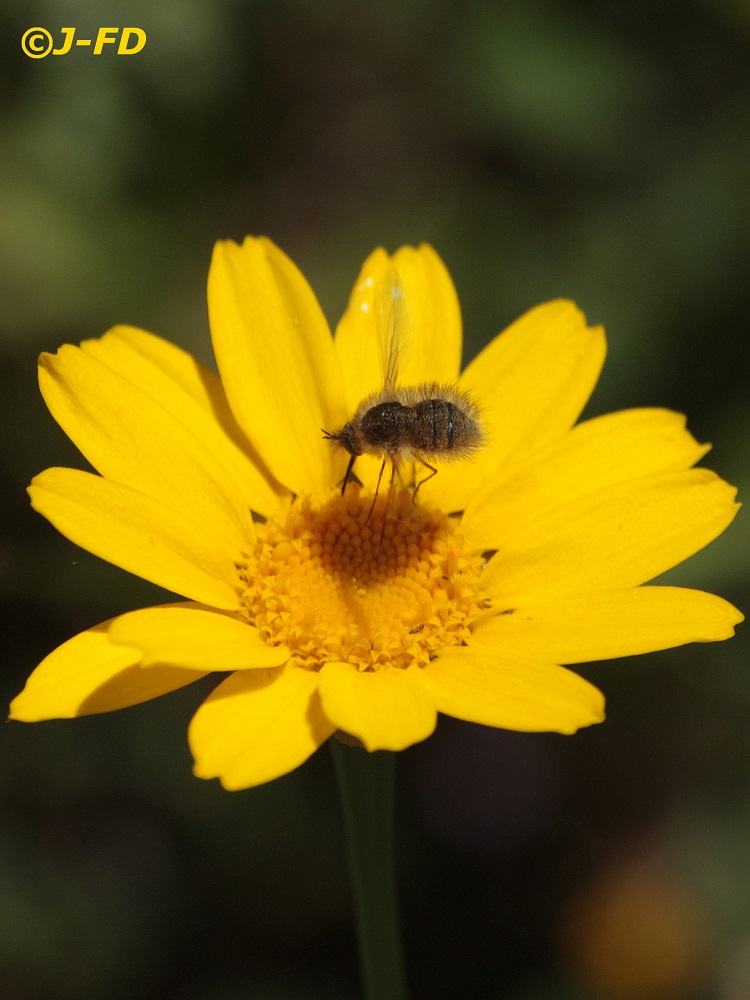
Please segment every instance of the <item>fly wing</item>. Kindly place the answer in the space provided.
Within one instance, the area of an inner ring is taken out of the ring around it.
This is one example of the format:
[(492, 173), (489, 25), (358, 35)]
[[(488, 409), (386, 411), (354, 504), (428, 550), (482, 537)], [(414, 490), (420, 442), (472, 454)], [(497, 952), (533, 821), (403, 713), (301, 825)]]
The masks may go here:
[(383, 383), (385, 388), (393, 388), (396, 384), (400, 370), (406, 365), (413, 345), (413, 328), (411, 312), (404, 288), (396, 270), (388, 270), (380, 277), (375, 290), (375, 306)]

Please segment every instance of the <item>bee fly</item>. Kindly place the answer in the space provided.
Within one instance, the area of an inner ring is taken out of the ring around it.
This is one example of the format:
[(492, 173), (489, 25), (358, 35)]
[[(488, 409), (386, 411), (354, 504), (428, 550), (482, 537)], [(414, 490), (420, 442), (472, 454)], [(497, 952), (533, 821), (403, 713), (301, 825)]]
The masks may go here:
[(366, 397), (358, 406), (350, 420), (339, 431), (323, 433), (334, 445), (346, 451), (350, 456), (342, 486), (343, 494), (357, 458), (365, 453), (382, 459), (371, 514), (378, 493), (386, 463), (391, 462), (391, 487), (400, 461), (415, 461), (430, 471), (415, 487), (413, 500), (422, 485), (438, 473), (431, 461), (457, 461), (469, 456), (482, 446), (483, 440), (479, 410), (469, 397), (456, 386), (428, 383), (404, 387), (397, 385), (399, 369), (406, 361), (413, 338), (411, 315), (404, 289), (396, 271), (387, 271), (375, 288), (376, 319), (383, 379), (382, 388)]

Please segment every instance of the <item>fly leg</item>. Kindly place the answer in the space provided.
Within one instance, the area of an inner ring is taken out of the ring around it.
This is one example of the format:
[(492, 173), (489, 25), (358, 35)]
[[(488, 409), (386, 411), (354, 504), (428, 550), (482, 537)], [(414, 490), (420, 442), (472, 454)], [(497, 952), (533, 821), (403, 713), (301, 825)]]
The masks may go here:
[(390, 456), (391, 460), (392, 466), (385, 508), (383, 512), (383, 519), (381, 527), (380, 542), (382, 543), (384, 536), (384, 532), (385, 528), (387, 511), (391, 496), (393, 492), (394, 482), (397, 469), (397, 462), (394, 456)]
[(413, 503), (416, 503), (417, 494), (422, 485), (423, 485), (437, 474), (438, 470), (422, 459), (420, 459), (421, 463), (430, 471), (428, 475), (418, 483), (414, 491), (412, 498)]
[(369, 520), (373, 512), (378, 495), (383, 474), (386, 463), (386, 459), (384, 459), (381, 465), (376, 486), (376, 489), (372, 503), (366, 518), (365, 523), (369, 522)]

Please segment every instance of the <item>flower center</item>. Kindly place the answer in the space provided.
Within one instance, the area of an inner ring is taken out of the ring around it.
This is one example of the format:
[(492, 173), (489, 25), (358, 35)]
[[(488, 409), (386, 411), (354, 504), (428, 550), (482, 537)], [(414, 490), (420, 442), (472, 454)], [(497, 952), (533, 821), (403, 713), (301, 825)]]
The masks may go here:
[(244, 600), (250, 623), (256, 626), (270, 645), (283, 644), (289, 647), (293, 664), (317, 670), (326, 662), (347, 661), (364, 670), (386, 666), (424, 665), (443, 648), (467, 641), (470, 623), (482, 610), (482, 600), (477, 591), (482, 558), (466, 553), (455, 521), (437, 509), (413, 503), (411, 491), (403, 490), (378, 497), (370, 513), (372, 500), (352, 485), (344, 496), (336, 495), (319, 506), (309, 498), (299, 498), (282, 518), (259, 525), (256, 545), (241, 572), (245, 583)]

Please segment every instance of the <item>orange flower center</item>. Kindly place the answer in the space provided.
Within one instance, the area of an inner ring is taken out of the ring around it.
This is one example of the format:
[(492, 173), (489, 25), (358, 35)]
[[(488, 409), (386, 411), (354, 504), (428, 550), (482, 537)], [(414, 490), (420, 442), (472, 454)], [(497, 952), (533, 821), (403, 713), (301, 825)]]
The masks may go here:
[(455, 520), (437, 509), (413, 503), (411, 491), (403, 490), (378, 497), (370, 514), (372, 500), (351, 485), (345, 496), (336, 495), (321, 505), (302, 497), (289, 508), (284, 517), (260, 525), (254, 550), (243, 568), (244, 600), (250, 622), (260, 630), (268, 643), (288, 645), (293, 663), (314, 670), (326, 662), (347, 661), (364, 670), (390, 666), (424, 665), (443, 648), (467, 641), (470, 624), (484, 607), (477, 590), (482, 558), (467, 553)]

